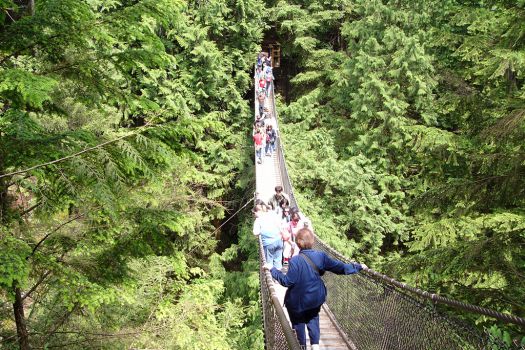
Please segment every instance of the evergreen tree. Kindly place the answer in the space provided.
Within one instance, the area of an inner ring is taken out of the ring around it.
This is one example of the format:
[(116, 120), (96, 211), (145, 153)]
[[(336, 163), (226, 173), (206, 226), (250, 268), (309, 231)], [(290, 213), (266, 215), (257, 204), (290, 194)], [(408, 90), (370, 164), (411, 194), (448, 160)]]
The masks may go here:
[(243, 145), (249, 107), (243, 97), (251, 81), (249, 71), (260, 37), (262, 5), (248, 1), (237, 3), (218, 1), (205, 8), (199, 3), (142, 0), (138, 2), (45, 0), (36, 2), (35, 11), (27, 11), (27, 3), (6, 1), (0, 37), (0, 175), (1, 210), (0, 253), (1, 336), (6, 347), (28, 349), (32, 347), (123, 348), (135, 345), (168, 348), (235, 348), (245, 327), (258, 322), (252, 314), (255, 307), (249, 300), (230, 299), (225, 289), (213, 231), (228, 209), (222, 204), (251, 161)]
[[(321, 237), (341, 251), (411, 284), (458, 299), (523, 316), (523, 257), (518, 247), (523, 246), (523, 96), (523, 3), (438, 1), (355, 1), (342, 3), (296, 2), (279, 1), (272, 14), (284, 47), (289, 49), (287, 59), (299, 65), (299, 72), (293, 78), (292, 103), (283, 107), (284, 141), (292, 176), (302, 206), (312, 217)], [(489, 326), (495, 323), (485, 317), (464, 315), (480, 325)], [(519, 335), (517, 329), (508, 326), (507, 331)], [(320, 15), (336, 9), (332, 17)]]

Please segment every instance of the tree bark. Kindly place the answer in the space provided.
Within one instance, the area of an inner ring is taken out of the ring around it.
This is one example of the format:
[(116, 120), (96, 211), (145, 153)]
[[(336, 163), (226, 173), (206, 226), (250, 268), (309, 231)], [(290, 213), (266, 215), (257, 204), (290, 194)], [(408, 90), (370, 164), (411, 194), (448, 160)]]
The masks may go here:
[[(8, 201), (8, 182), (6, 178), (0, 178), (0, 223), (4, 225), (7, 221)], [(0, 174), (3, 174), (4, 166), (4, 154), (3, 145), (1, 141), (2, 134), (0, 132)]]
[(24, 304), (21, 291), (19, 287), (14, 287), (15, 297), (15, 301), (13, 305), (13, 309), (15, 318), (18, 339), (20, 350), (30, 350), (31, 348), (29, 342), (29, 337), (25, 318), (24, 313)]
[(35, 4), (34, 0), (29, 0), (28, 3), (28, 12), (30, 16), (34, 16), (35, 12)]

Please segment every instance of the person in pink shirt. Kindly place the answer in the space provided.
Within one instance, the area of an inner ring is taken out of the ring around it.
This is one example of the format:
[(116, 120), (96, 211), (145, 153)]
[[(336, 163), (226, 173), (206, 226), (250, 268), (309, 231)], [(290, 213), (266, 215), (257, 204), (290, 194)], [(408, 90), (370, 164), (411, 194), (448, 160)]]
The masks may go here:
[(260, 165), (262, 162), (262, 158), (263, 140), (263, 136), (261, 132), (261, 130), (257, 130), (253, 137), (254, 142), (257, 161)]
[(301, 228), (304, 228), (304, 223), (297, 212), (293, 212), (295, 213), (292, 213), (291, 218), (289, 225), (289, 231), (294, 242), (296, 236), (298, 232)]

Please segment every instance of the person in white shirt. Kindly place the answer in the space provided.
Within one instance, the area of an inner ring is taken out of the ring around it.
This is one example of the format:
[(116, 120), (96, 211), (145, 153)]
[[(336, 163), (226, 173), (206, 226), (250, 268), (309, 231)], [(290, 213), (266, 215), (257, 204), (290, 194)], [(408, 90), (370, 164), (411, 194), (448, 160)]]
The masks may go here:
[(256, 236), (261, 236), (266, 262), (279, 269), (283, 268), (282, 267), (283, 243), (280, 230), (281, 218), (273, 211), (264, 212), (262, 205), (256, 205), (253, 211), (256, 218), (253, 227), (253, 234)]

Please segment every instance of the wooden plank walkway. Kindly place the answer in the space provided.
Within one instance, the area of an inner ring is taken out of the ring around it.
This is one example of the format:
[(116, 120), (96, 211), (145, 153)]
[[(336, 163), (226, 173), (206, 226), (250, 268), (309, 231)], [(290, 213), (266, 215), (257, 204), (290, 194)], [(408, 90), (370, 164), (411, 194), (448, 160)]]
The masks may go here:
[[(276, 185), (282, 185), (279, 168), (278, 159), (276, 155), (279, 150), (276, 151), (271, 157), (263, 156), (263, 164), (256, 164), (256, 191), (260, 199), (267, 201), (274, 193), (274, 189)], [(356, 349), (349, 340), (338, 331), (338, 327), (329, 316), (329, 308), (324, 304), (320, 314), (320, 326), (321, 330), (320, 349), (333, 350)], [(284, 296), (287, 289), (275, 282), (275, 289), (281, 305), (284, 305)], [(277, 131), (277, 125), (274, 118), (275, 114), (270, 101), (273, 97), (271, 94), (265, 101), (265, 105), (272, 113), (272, 118), (270, 122)], [(288, 319), (288, 313), (284, 306), (284, 310)], [(309, 344), (309, 339), (306, 343)]]
[[(332, 320), (328, 315), (329, 310), (327, 305), (323, 305), (320, 314), (320, 328), (321, 332), (320, 343), (320, 349), (341, 350), (355, 349), (343, 335), (341, 335), (336, 324)], [(284, 305), (284, 296), (287, 289), (277, 283), (274, 286), (281, 305)], [(286, 309), (284, 306), (284, 310), (288, 319), (288, 314)], [(307, 344), (309, 344), (308, 336), (307, 337)], [(308, 345), (307, 350), (311, 347)]]

